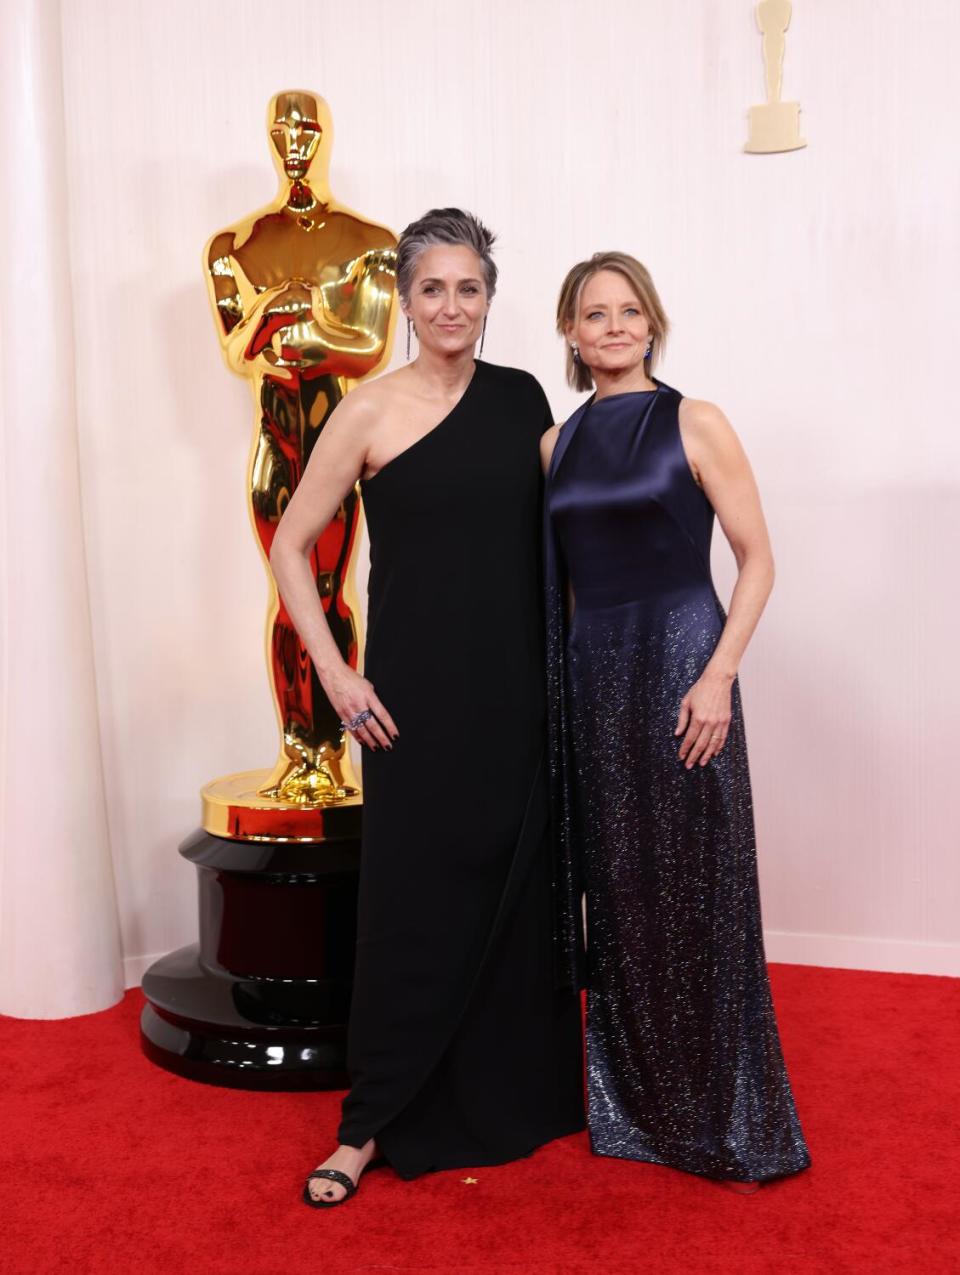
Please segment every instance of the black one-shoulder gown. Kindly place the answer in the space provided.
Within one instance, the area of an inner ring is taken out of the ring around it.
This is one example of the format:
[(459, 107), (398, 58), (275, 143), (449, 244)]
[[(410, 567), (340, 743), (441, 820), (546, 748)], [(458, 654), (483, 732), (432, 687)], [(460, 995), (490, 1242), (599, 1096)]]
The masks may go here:
[(541, 587), (539, 438), (551, 421), (543, 390), (527, 373), (480, 363), (461, 401), (439, 425), (362, 485), (371, 546), (366, 672), (401, 732), (393, 751), (364, 754), (365, 797), (357, 956), (349, 1042), (352, 1087), (344, 1103), (340, 1141), (358, 1147), (374, 1136), (381, 1151), (404, 1178), (433, 1169), (501, 1163), (584, 1126), (581, 1026), (576, 994), (556, 989), (545, 745), (545, 699)]

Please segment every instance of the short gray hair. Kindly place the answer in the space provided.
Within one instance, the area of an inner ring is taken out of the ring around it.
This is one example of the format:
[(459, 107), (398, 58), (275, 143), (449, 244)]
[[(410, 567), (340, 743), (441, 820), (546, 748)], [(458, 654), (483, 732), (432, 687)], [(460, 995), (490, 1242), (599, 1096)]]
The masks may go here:
[(397, 252), (397, 288), (401, 299), (406, 302), (409, 298), (418, 259), (428, 247), (443, 245), (460, 245), (471, 249), (480, 257), (488, 299), (495, 295), (498, 271), (490, 250), (497, 237), (475, 216), (458, 208), (432, 209), (405, 228), (400, 237)]

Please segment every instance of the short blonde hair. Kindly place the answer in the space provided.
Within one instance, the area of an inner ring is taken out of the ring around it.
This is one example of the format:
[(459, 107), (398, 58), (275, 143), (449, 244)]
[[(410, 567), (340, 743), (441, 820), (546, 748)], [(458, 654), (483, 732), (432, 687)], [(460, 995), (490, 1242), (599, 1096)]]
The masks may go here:
[(592, 389), (594, 384), (590, 370), (581, 360), (575, 359), (566, 334), (566, 326), (575, 322), (583, 288), (592, 276), (604, 270), (616, 271), (622, 275), (635, 291), (651, 330), (651, 346), (648, 369), (652, 371), (660, 356), (664, 347), (669, 325), (663, 306), (648, 270), (635, 258), (623, 252), (609, 251), (595, 253), (590, 259), (577, 264), (568, 272), (560, 291), (557, 307), (557, 331), (565, 340), (567, 381), (575, 390), (582, 391)]

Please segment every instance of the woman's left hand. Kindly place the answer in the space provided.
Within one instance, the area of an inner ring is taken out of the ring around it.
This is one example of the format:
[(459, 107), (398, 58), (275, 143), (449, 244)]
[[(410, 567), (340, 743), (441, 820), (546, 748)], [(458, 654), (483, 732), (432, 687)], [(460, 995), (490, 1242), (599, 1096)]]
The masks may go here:
[(703, 767), (722, 749), (726, 741), (731, 719), (731, 680), (724, 676), (706, 673), (692, 686), (682, 700), (675, 736), (684, 736), (679, 752), (680, 759), (688, 770), (698, 763)]

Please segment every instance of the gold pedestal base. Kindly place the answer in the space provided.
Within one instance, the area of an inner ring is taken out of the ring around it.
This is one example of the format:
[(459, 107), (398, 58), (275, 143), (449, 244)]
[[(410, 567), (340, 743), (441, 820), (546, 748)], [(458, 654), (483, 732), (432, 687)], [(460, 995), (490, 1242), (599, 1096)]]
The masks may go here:
[(321, 842), (331, 838), (359, 835), (363, 798), (358, 792), (330, 804), (294, 803), (263, 794), (274, 772), (267, 770), (256, 770), (224, 776), (212, 781), (201, 790), (203, 829), (212, 835), (228, 839), (255, 842)]
[(798, 102), (778, 102), (766, 103), (749, 108), (749, 138), (743, 149), (749, 153), (778, 153), (804, 148), (807, 141), (800, 137), (799, 127), (800, 106)]

